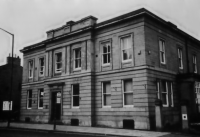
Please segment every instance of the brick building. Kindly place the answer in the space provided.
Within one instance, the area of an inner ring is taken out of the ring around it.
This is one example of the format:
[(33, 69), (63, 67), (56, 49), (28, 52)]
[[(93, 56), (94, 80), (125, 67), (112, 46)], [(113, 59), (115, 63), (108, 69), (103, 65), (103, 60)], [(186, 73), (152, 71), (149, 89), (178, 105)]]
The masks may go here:
[(63, 123), (69, 125), (92, 126), (99, 126), (120, 128), (127, 127), (131, 124), (136, 129), (145, 129), (149, 130), (155, 128), (155, 99), (161, 99), (163, 104), (163, 121), (164, 125), (179, 125), (181, 120), (180, 103), (181, 99), (187, 99), (190, 103), (191, 108), (190, 115), (194, 115), (198, 114), (198, 95), (196, 91), (199, 91), (198, 83), (200, 80), (199, 73), (200, 75), (200, 42), (196, 39), (179, 29), (173, 24), (162, 19), (145, 9), (141, 9), (98, 23), (95, 17), (89, 16), (78, 21), (70, 21), (60, 28), (54, 29), (47, 32), (47, 39), (41, 42), (28, 46), (21, 50), (24, 55), (22, 94), (21, 98), (21, 120), (23, 121), (28, 119), (34, 122), (52, 122), (54, 118)]
[[(3, 102), (8, 101), (10, 100), (11, 82), (11, 71), (12, 57), (7, 57), (7, 63), (4, 65), (0, 66), (0, 120), (7, 120), (7, 119), (9, 115), (9, 111), (5, 110), (3, 110)], [(13, 57), (13, 80), (11, 97), (12, 105), (12, 111), (11, 113), (12, 119), (16, 119), (15, 120), (19, 119), (20, 105), (21, 88), (22, 80), (22, 66), (20, 66), (20, 61), (22, 60), (18, 57)]]

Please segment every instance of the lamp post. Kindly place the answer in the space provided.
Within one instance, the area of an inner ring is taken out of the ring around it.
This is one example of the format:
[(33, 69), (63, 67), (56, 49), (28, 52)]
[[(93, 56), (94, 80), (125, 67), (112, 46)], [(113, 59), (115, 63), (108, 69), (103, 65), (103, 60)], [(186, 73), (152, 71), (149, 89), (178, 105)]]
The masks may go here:
[(7, 126), (9, 129), (10, 125), (10, 121), (11, 113), (10, 107), (11, 109), (11, 101), (12, 93), (13, 83), (12, 85), (13, 81), (13, 57), (14, 43), (14, 34), (11, 33), (1, 28), (0, 29), (9, 34), (12, 36), (12, 52), (11, 67), (11, 80), (10, 85), (9, 100), (9, 110), (10, 112), (9, 113)]

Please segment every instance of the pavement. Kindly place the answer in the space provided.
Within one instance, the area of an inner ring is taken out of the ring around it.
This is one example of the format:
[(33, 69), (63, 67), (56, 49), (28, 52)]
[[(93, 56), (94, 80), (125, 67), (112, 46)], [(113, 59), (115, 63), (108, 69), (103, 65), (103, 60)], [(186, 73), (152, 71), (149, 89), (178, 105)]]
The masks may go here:
[[(194, 135), (193, 135), (178, 133), (165, 132), (147, 131), (139, 130), (121, 129), (110, 128), (92, 127), (86, 127), (76, 126), (60, 125), (56, 125), (56, 131), (53, 132), (64, 132), (84, 134), (95, 134), (112, 136), (116, 136), (139, 137), (198, 137)], [(26, 123), (12, 123), (14, 122), (10, 123), (10, 127), (13, 128), (33, 130), (38, 130), (53, 131), (53, 124), (44, 124)], [(7, 127), (7, 122), (0, 122), (0, 128), (3, 128)]]

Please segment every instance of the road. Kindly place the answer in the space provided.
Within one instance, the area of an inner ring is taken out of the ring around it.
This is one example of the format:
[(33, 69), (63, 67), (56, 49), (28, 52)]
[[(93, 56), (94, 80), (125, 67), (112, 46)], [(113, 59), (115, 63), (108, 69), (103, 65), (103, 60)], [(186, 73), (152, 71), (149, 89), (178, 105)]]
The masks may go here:
[(72, 133), (62, 132), (58, 132), (46, 131), (30, 130), (26, 130), (12, 129), (0, 128), (0, 137), (113, 137), (115, 136), (110, 136), (89, 134)]

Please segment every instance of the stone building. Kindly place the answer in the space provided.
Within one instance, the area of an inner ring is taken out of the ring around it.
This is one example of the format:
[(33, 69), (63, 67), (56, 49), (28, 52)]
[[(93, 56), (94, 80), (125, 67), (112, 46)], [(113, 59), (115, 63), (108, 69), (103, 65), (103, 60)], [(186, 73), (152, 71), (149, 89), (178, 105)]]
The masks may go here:
[[(20, 107), (21, 86), (22, 82), (22, 67), (20, 64), (21, 59), (18, 57), (13, 57), (13, 76), (12, 93), (11, 90), (11, 71), (12, 57), (7, 57), (7, 63), (4, 65), (0, 66), (0, 120), (7, 120), (8, 116), (10, 115), (12, 119), (18, 120), (19, 119)], [(12, 103), (12, 107), (11, 116), (6, 108), (3, 108), (3, 103), (8, 102), (11, 98)], [(11, 96), (10, 94), (11, 91)]]
[(21, 115), (20, 119), (23, 121), (28, 120), (35, 122), (40, 122), (49, 123), (56, 119), (60, 122), (69, 125), (92, 126), (99, 126), (106, 127), (144, 129), (149, 130), (155, 128), (155, 99), (161, 99), (163, 104), (162, 114), (164, 125), (173, 125), (177, 126), (181, 120), (180, 101), (185, 98), (190, 102), (191, 108), (190, 115), (194, 115), (198, 114), (198, 103), (200, 64), (200, 41), (194, 38), (181, 30), (175, 25), (162, 19), (154, 14), (143, 8), (99, 23), (97, 23), (97, 18), (90, 16), (84, 18), (77, 21), (69, 21), (62, 27), (51, 30), (47, 32), (47, 39), (33, 45), (28, 46), (21, 50), (24, 55), (22, 94), (21, 95)]

